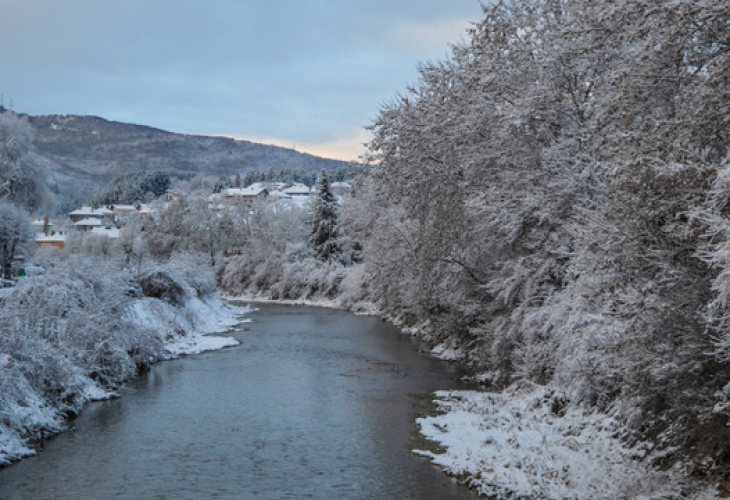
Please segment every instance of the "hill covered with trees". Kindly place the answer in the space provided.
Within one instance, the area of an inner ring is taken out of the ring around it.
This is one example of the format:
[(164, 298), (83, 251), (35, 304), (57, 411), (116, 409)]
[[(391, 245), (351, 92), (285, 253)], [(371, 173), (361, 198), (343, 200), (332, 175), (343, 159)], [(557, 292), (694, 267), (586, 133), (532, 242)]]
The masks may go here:
[(323, 158), (285, 148), (229, 138), (179, 134), (141, 125), (116, 122), (93, 116), (59, 115), (28, 116), (31, 125), (34, 149), (34, 163), (43, 167), (49, 174), (49, 187), (59, 200), (58, 211), (67, 211), (85, 202), (115, 178), (125, 174), (155, 171), (178, 172), (182, 175), (232, 176), (263, 171), (280, 171), (285, 170), (305, 172), (315, 175), (323, 169), (332, 170), (345, 167), (348, 163), (337, 160)]

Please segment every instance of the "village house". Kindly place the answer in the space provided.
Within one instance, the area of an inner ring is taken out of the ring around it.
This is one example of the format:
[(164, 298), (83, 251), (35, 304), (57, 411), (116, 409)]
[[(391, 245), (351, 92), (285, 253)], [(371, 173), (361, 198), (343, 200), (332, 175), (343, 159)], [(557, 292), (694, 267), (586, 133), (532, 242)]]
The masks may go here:
[(140, 216), (145, 221), (148, 217), (150, 212), (148, 207), (140, 203), (134, 204), (114, 204), (107, 206), (108, 209), (113, 211), (115, 215), (115, 220), (121, 222), (127, 221), (132, 217)]
[(82, 206), (82, 207), (69, 213), (69, 216), (72, 223), (76, 223), (85, 219), (97, 219), (101, 221), (105, 220), (111, 224), (115, 221), (115, 212), (105, 207), (101, 208), (94, 208), (87, 206)]
[(221, 193), (225, 200), (232, 204), (239, 205), (246, 204), (249, 206), (253, 205), (256, 201), (264, 200), (269, 194), (268, 190), (262, 186), (253, 185), (246, 188), (229, 188), (222, 191)]
[(64, 233), (55, 231), (54, 229), (54, 224), (48, 220), (41, 218), (36, 218), (32, 223), (36, 233), (35, 240), (38, 247), (46, 247), (51, 246), (59, 248), (64, 248), (66, 237)]
[(352, 185), (347, 182), (333, 182), (329, 185), (333, 194), (341, 197), (350, 196), (352, 193)]
[(62, 249), (64, 248), (66, 239), (66, 235), (60, 232), (47, 235), (40, 233), (37, 234), (35, 240), (38, 248), (49, 247), (54, 247)]
[(98, 218), (93, 218), (89, 217), (73, 222), (73, 226), (76, 230), (85, 231), (90, 231), (95, 228), (105, 227), (105, 222)]
[(310, 187), (300, 183), (294, 183), (294, 184), (281, 191), (288, 196), (294, 198), (299, 198), (308, 197), (311, 191)]

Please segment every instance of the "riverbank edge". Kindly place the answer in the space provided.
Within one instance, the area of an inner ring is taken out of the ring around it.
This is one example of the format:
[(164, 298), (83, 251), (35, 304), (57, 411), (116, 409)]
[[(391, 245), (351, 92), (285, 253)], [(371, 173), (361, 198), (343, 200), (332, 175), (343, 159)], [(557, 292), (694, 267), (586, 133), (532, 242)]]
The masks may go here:
[[(251, 322), (243, 317), (253, 311), (250, 307), (233, 304), (218, 294), (212, 296), (205, 298), (197, 297), (193, 300), (198, 302), (194, 307), (198, 309), (205, 308), (221, 315), (214, 319), (209, 315), (198, 317), (199, 322), (194, 328), (166, 340), (163, 346), (166, 354), (152, 365), (191, 355), (233, 347), (240, 344), (237, 340), (225, 336), (235, 325)], [(96, 386), (89, 386), (84, 391), (84, 401), (74, 415), (65, 418), (53, 427), (37, 427), (30, 435), (14, 440), (10, 437), (8, 441), (13, 449), (0, 450), (0, 469), (10, 467), (23, 459), (37, 455), (42, 450), (45, 443), (68, 429), (68, 424), (82, 412), (88, 403), (103, 401), (120, 397), (116, 390), (105, 390)], [(139, 373), (134, 377), (130, 378), (125, 383), (143, 374)]]
[[(650, 462), (662, 458), (639, 445), (632, 448), (620, 441), (620, 424), (609, 415), (579, 408), (560, 408), (560, 392), (550, 386), (540, 386), (530, 383), (518, 383), (502, 388), (490, 387), (490, 391), (439, 391), (433, 394), (433, 402), (438, 407), (436, 414), (415, 419), (420, 435), (425, 439), (446, 450), (442, 453), (416, 449), (410, 450), (416, 455), (426, 458), (447, 474), (485, 498), (507, 499), (518, 498), (594, 498), (601, 499), (632, 498), (645, 500), (692, 498), (703, 500), (719, 498), (716, 488), (695, 480), (678, 467), (668, 471), (662, 471), (650, 466)], [(426, 325), (406, 326), (396, 318), (383, 314), (374, 304), (368, 303), (345, 307), (336, 299), (274, 299), (252, 295), (225, 295), (221, 298), (233, 303), (293, 305), (324, 308), (374, 316), (391, 323), (403, 333), (429, 345), (428, 355), (464, 367), (462, 353), (442, 343), (430, 342)], [(544, 446), (549, 441), (558, 453), (540, 453), (548, 462), (531, 461), (523, 454), (514, 452), (522, 442), (534, 447), (535, 433), (540, 436), (539, 443)], [(575, 480), (585, 468), (586, 458), (597, 445), (600, 441), (600, 450), (593, 454), (611, 466), (611, 475), (599, 462), (594, 464), (599, 476), (584, 474), (579, 482)], [(509, 472), (526, 468), (527, 472), (517, 482), (510, 479)], [(490, 464), (497, 462), (503, 467), (501, 471)], [(478, 383), (478, 377), (470, 377), (471, 383)], [(560, 464), (549, 462), (558, 456)], [(543, 420), (550, 422), (547, 426), (539, 424)], [(601, 476), (611, 476), (607, 482)], [(485, 404), (483, 398), (493, 403)], [(531, 423), (524, 427), (522, 421)]]

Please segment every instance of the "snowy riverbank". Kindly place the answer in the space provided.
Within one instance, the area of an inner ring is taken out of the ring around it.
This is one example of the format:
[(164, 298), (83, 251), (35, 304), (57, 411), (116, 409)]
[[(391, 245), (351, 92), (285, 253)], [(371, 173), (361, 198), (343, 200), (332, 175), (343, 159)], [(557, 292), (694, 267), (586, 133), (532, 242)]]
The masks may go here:
[(646, 466), (646, 449), (625, 447), (618, 438), (621, 426), (610, 417), (562, 406), (561, 400), (544, 388), (528, 384), (499, 393), (472, 391), (440, 391), (435, 394), (443, 414), (417, 419), (423, 435), (443, 449), (438, 451), (414, 450), (417, 454), (427, 457), (451, 475), (458, 477), (481, 494), (499, 498), (600, 499), (644, 499), (715, 498), (714, 493), (695, 491), (681, 471), (660, 472)]
[[(83, 372), (81, 368), (67, 357), (67, 353), (59, 352), (55, 359), (49, 359), (44, 355), (45, 363), (57, 363), (63, 370), (55, 384), (61, 384), (62, 396), (51, 402), (29, 380), (27, 371), (37, 360), (27, 359), (27, 350), (20, 349), (18, 354), (0, 353), (0, 387), (3, 391), (0, 412), (0, 466), (4, 465), (36, 453), (35, 449), (45, 438), (64, 430), (67, 417), (79, 412), (87, 402), (118, 397), (112, 388), (104, 387)], [(126, 317), (134, 332), (152, 332), (162, 347), (162, 351), (151, 362), (237, 345), (237, 341), (233, 338), (211, 334), (225, 332), (232, 326), (248, 321), (240, 317), (252, 310), (247, 307), (237, 307), (224, 302), (213, 294), (205, 297), (190, 296), (181, 304), (173, 305), (158, 299), (145, 297), (134, 301), (129, 307)]]
[[(185, 306), (181, 315), (179, 310), (155, 299), (143, 299), (137, 302), (133, 309), (134, 321), (143, 327), (150, 328), (161, 333), (165, 339), (164, 346), (168, 359), (237, 345), (240, 343), (233, 338), (212, 334), (220, 334), (235, 325), (251, 321), (240, 317), (251, 312), (252, 308), (245, 306), (236, 306), (223, 301), (217, 297), (213, 296), (204, 299), (196, 298), (190, 300)], [(184, 336), (178, 333), (184, 331)]]
[[(421, 434), (438, 446), (440, 450), (412, 450), (417, 454), (428, 458), (447, 473), (457, 477), (482, 495), (504, 499), (524, 498), (547, 499), (673, 499), (686, 498), (703, 499), (718, 498), (714, 491), (700, 491), (698, 485), (689, 480), (687, 471), (678, 468), (668, 471), (660, 471), (650, 465), (658, 456), (639, 446), (629, 447), (618, 438), (623, 431), (622, 424), (610, 416), (570, 405), (548, 387), (524, 383), (501, 392), (464, 391), (440, 391), (434, 395), (441, 414), (417, 419)], [(251, 296), (227, 297), (235, 301), (297, 305), (345, 309), (337, 300), (274, 300)], [(463, 358), (463, 354), (443, 342), (431, 349), (431, 356), (453, 362)], [(403, 328), (404, 333), (420, 338), (424, 332), (417, 327)]]

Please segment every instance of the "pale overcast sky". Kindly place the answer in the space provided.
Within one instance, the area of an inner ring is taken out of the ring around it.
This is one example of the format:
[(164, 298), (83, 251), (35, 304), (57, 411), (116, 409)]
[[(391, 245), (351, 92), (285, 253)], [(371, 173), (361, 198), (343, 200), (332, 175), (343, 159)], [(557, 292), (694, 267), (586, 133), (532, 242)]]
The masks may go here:
[(418, 79), (416, 65), (422, 61), (444, 59), (448, 53), (448, 44), (462, 41), (469, 25), (480, 18), (481, 6), (478, 0), (0, 0), (0, 89), (6, 106), (27, 114), (91, 114), (114, 120), (143, 124), (181, 133), (230, 136), (291, 147), (320, 155), (355, 160), (368, 136), (364, 128), (377, 114), (379, 107)]

